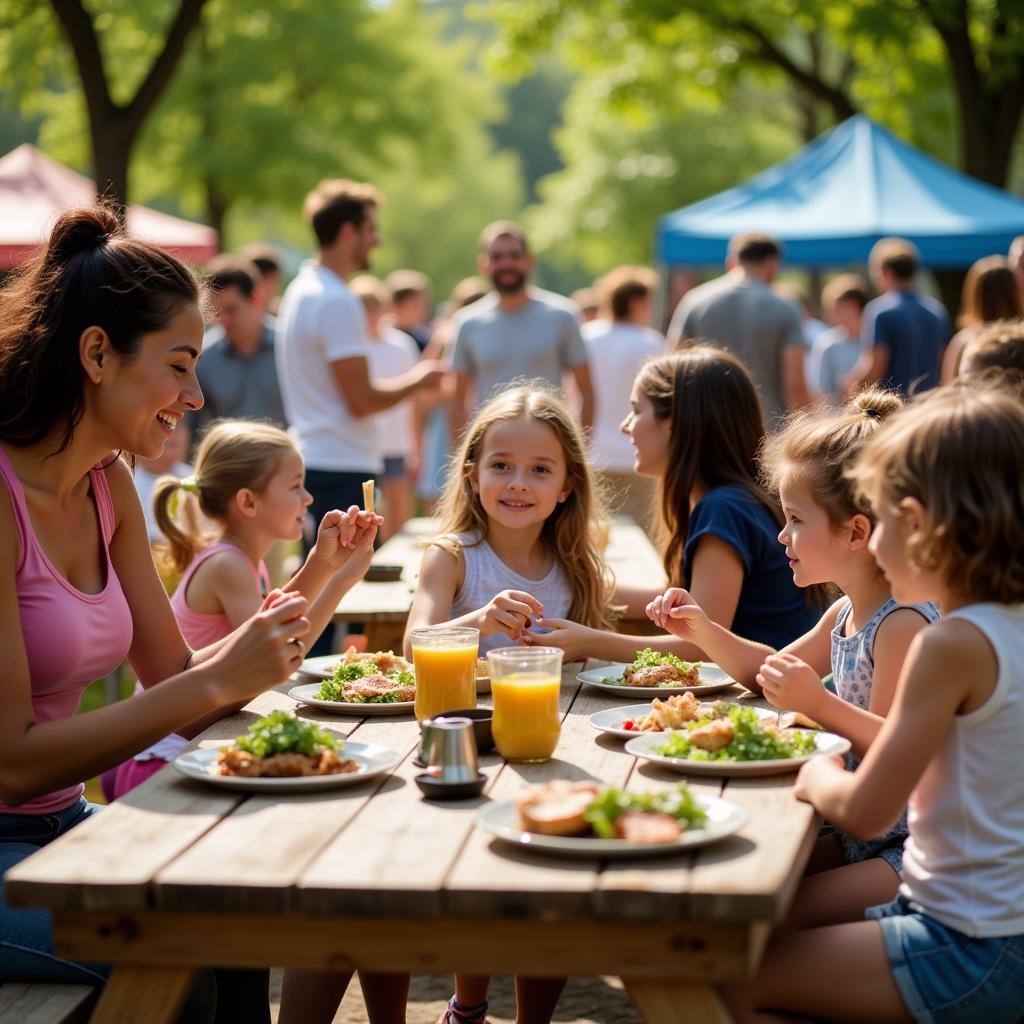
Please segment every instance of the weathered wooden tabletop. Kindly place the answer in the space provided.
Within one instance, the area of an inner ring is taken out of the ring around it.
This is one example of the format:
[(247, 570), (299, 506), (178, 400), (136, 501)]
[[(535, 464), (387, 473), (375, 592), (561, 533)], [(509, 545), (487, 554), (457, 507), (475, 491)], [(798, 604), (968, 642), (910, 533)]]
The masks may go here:
[[(437, 521), (426, 517), (411, 519), (373, 555), (373, 564), (379, 566), (390, 565), (402, 567), (401, 580), (387, 582), (363, 581), (355, 585), (340, 601), (334, 617), (336, 622), (360, 622), (369, 637), (369, 649), (399, 649), (416, 586), (425, 543), (437, 533)], [(630, 517), (620, 516), (612, 519), (605, 556), (616, 580), (631, 587), (649, 587), (652, 595), (664, 587), (665, 577), (661, 559), (646, 533)], [(627, 619), (623, 623), (622, 632), (647, 632), (648, 622), (631, 622)]]
[[(745, 781), (692, 780), (695, 789), (724, 796), (747, 810), (750, 820), (737, 836), (681, 855), (626, 862), (553, 859), (507, 846), (475, 828), (475, 814), (487, 801), (515, 798), (530, 785), (554, 778), (592, 778), (632, 789), (677, 784), (679, 777), (625, 755), (621, 741), (593, 731), (587, 716), (625, 701), (577, 683), (578, 665), (567, 667), (562, 688), (563, 732), (553, 760), (541, 765), (506, 765), (494, 754), (482, 759), (488, 782), (484, 797), (453, 803), (425, 802), (412, 782), (419, 727), (411, 717), (357, 719), (303, 709), (298, 713), (360, 740), (390, 746), (404, 758), (392, 774), (351, 788), (291, 797), (235, 794), (190, 780), (170, 768), (12, 870), (6, 878), (10, 901), (53, 908), (58, 951), (70, 957), (116, 965), (95, 1013), (96, 1022), (170, 1021), (196, 969), (208, 965), (509, 974), (621, 976), (646, 1021), (678, 1020), (683, 1005), (687, 1021), (725, 1021), (711, 984), (747, 977), (758, 962), (771, 923), (784, 916), (813, 841), (818, 819), (792, 795), (793, 776)], [(271, 691), (203, 734), (204, 743), (235, 736), (257, 715), (296, 705), (282, 692)]]

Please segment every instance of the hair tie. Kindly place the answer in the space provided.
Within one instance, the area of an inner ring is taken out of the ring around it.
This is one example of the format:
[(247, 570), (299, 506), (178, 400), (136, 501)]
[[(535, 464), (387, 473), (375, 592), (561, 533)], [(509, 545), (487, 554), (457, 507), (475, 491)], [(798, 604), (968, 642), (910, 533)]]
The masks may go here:
[(867, 407), (862, 410), (864, 415), (875, 420), (882, 420), (882, 413), (877, 409), (873, 407)]
[(198, 480), (195, 476), (190, 476), (181, 480), (180, 481), (179, 486), (190, 493), (198, 497), (200, 493), (200, 484)]

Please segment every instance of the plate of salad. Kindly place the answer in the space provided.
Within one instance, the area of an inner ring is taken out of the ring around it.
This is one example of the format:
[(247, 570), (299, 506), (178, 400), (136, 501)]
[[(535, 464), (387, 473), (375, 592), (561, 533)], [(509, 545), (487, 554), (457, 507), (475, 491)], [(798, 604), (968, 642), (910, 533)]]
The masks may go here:
[(478, 827), (506, 842), (546, 854), (613, 859), (669, 854), (722, 839), (738, 831), (748, 819), (744, 811), (721, 798), (695, 794), (684, 784), (654, 792), (634, 793), (590, 782), (555, 781), (537, 788), (519, 800), (491, 804), (480, 811), (477, 818)]
[(734, 705), (724, 717), (702, 716), (668, 733), (648, 733), (629, 740), (625, 746), (625, 752), (684, 773), (717, 776), (759, 776), (790, 773), (813, 756), (821, 754), (844, 754), (850, 747), (850, 741), (831, 733), (779, 727), (777, 722), (759, 717), (756, 708)]
[(289, 691), (290, 696), (301, 703), (333, 713), (368, 715), (393, 715), (413, 712), (415, 695), (415, 677), (411, 666), (405, 659), (388, 652), (365, 654), (350, 649), (339, 663), (336, 658), (333, 673), (318, 683), (300, 684)]
[(248, 792), (308, 792), (356, 784), (393, 769), (401, 761), (398, 753), (379, 745), (349, 741), (335, 733), (282, 711), (276, 711), (254, 723), (230, 745), (188, 751), (171, 762), (182, 775), (216, 786)]
[[(656, 697), (651, 703), (622, 706), (600, 710), (589, 717), (589, 724), (597, 730), (620, 738), (629, 739), (650, 733), (663, 735), (671, 730), (683, 728), (687, 723), (702, 717), (724, 717), (736, 704), (723, 700), (710, 703), (700, 703), (691, 691), (681, 695), (668, 696), (664, 698)], [(773, 720), (777, 718), (777, 711), (754, 706), (753, 710), (759, 718)]]
[(689, 662), (670, 653), (658, 652), (648, 648), (638, 652), (631, 664), (615, 663), (599, 668), (588, 669), (580, 673), (577, 678), (587, 685), (620, 695), (644, 697), (681, 694), (691, 692), (700, 695), (716, 693), (736, 685), (734, 680), (717, 665), (707, 662)]

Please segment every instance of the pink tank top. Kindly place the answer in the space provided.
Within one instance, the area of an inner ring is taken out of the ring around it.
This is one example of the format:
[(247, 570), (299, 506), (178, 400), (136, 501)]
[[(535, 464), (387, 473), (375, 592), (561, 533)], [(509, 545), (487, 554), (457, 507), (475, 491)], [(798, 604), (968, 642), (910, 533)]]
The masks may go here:
[[(105, 585), (97, 595), (80, 592), (55, 570), (35, 536), (21, 483), (4, 451), (0, 447), (0, 473), (10, 494), (19, 547), (16, 578), (19, 617), (29, 667), (33, 715), (37, 724), (68, 717), (76, 713), (82, 692), (90, 683), (113, 672), (125, 658), (132, 642), (133, 622), (130, 609), (110, 559), (109, 545), (115, 529), (116, 517), (105, 473), (97, 468), (90, 471), (91, 489), (99, 520), (105, 564)], [(0, 802), (0, 813), (25, 814), (46, 814), (66, 808), (80, 798), (85, 786), (78, 784), (44, 794), (14, 808)]]
[(189, 583), (198, 567), (212, 555), (225, 551), (232, 551), (244, 558), (251, 567), (262, 595), (267, 594), (269, 587), (269, 574), (262, 560), (255, 567), (242, 550), (230, 543), (220, 542), (208, 547), (196, 555), (185, 571), (171, 599), (171, 606), (186, 642), (196, 651), (227, 636), (234, 629), (225, 613), (206, 613), (195, 611), (187, 604), (186, 594)]

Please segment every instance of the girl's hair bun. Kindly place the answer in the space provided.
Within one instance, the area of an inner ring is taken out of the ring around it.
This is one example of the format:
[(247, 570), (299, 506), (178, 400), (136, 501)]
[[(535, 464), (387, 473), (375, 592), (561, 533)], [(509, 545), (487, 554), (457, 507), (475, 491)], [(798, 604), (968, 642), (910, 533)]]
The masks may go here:
[(847, 411), (881, 421), (886, 420), (904, 406), (904, 400), (899, 393), (879, 387), (869, 387), (859, 392), (851, 398), (846, 407)]
[(108, 206), (98, 204), (97, 206), (70, 209), (61, 214), (50, 236), (47, 256), (49, 260), (64, 264), (79, 254), (95, 251), (112, 238), (123, 234), (123, 227), (116, 213)]

